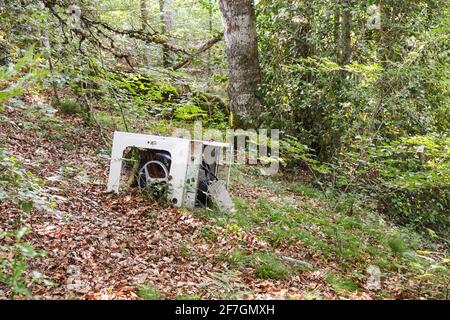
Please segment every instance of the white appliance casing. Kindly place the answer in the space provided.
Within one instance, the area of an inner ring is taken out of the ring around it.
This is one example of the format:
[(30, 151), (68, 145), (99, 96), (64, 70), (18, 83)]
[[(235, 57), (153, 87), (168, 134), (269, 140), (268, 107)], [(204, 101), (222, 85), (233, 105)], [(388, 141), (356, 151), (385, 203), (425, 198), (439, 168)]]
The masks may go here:
[[(107, 188), (107, 192), (119, 192), (124, 152), (126, 148), (131, 147), (153, 150), (160, 150), (169, 152), (172, 159), (169, 174), (169, 182), (172, 187), (170, 191), (170, 200), (174, 205), (179, 207), (184, 206), (190, 209), (195, 207), (199, 177), (200, 166), (202, 162), (204, 147), (209, 146), (217, 150), (217, 164), (221, 165), (220, 155), (223, 155), (223, 150), (230, 154), (232, 145), (227, 143), (211, 142), (171, 137), (167, 137), (121, 132), (115, 132), (114, 134), (108, 182)], [(230, 171), (228, 170), (227, 183)]]

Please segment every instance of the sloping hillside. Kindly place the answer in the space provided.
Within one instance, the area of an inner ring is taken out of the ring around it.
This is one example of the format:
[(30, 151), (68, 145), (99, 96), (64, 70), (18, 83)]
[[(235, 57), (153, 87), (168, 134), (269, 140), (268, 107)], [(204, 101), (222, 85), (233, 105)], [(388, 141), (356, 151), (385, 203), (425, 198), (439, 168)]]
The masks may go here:
[[(25, 217), (16, 205), (8, 201), (0, 202), (0, 229), (10, 230), (18, 216), (24, 217), (23, 224), (33, 230), (24, 238), (37, 250), (45, 250), (45, 256), (29, 259), (30, 270), (38, 270), (54, 284), (37, 284), (31, 286), (34, 296), (43, 298), (132, 299), (150, 298), (231, 299), (237, 298), (326, 299), (354, 298), (359, 299), (438, 297), (445, 295), (445, 284), (424, 276), (429, 268), (445, 256), (443, 247), (426, 241), (416, 234), (404, 233), (376, 213), (369, 212), (356, 202), (350, 207), (335, 205), (336, 197), (294, 181), (289, 182), (282, 176), (275, 178), (259, 177), (250, 167), (242, 166), (233, 168), (231, 191), (238, 211), (231, 214), (223, 214), (210, 210), (189, 211), (166, 206), (144, 197), (135, 190), (131, 189), (119, 195), (105, 193), (110, 147), (107, 138), (112, 136), (112, 128), (86, 127), (78, 114), (68, 115), (51, 107), (47, 98), (37, 95), (16, 100), (0, 114), (0, 144), (22, 163), (24, 168), (44, 181), (43, 190), (52, 196), (53, 210), (33, 210)], [(372, 265), (381, 269), (381, 288), (371, 288), (367, 269)], [(10, 297), (9, 288), (0, 284), (0, 299)], [(14, 239), (6, 236), (4, 243), (14, 243)]]

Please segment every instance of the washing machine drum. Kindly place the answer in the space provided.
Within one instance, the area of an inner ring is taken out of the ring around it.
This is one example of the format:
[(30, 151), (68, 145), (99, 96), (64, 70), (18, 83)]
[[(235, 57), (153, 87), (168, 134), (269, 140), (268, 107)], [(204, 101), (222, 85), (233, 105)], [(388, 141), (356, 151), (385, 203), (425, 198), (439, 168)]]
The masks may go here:
[[(165, 151), (153, 151), (141, 159), (138, 181), (138, 185), (141, 190), (145, 189), (148, 183), (157, 184), (161, 184), (168, 183), (171, 161), (172, 161), (170, 153)], [(212, 172), (207, 164), (203, 160), (199, 173), (199, 180), (196, 200), (196, 204), (202, 206), (207, 206), (208, 202), (208, 192), (209, 186), (213, 180), (217, 180), (217, 177)]]

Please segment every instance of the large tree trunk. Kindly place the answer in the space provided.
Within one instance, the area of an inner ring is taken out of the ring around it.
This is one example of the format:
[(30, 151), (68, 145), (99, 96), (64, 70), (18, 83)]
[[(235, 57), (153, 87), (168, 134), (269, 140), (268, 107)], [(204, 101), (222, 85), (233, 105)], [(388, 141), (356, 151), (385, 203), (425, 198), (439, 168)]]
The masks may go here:
[(247, 126), (259, 124), (258, 117), (261, 113), (262, 109), (262, 104), (256, 94), (261, 81), (261, 72), (258, 57), (254, 7), (252, 0), (220, 0), (220, 6), (224, 27), (224, 35), (226, 47), (226, 52), (229, 69), (229, 86), (228, 90), (231, 109), (234, 113), (238, 121), (237, 124)]
[[(174, 28), (175, 22), (175, 18), (173, 13), (171, 10), (172, 0), (159, 0), (160, 11), (161, 17), (161, 34), (169, 37)], [(173, 62), (173, 57), (171, 53), (167, 48), (163, 48), (163, 67), (170, 67)]]

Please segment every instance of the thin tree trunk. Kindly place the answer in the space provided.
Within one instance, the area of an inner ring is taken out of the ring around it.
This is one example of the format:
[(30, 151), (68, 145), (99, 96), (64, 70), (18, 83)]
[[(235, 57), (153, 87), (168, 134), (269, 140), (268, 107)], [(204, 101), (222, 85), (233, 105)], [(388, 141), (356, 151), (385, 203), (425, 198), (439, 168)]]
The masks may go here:
[(338, 45), (340, 42), (340, 23), (341, 13), (339, 0), (335, 0), (334, 7), (334, 26), (333, 30), (334, 42), (336, 46), (335, 54), (336, 56), (336, 61), (338, 64), (341, 60), (340, 56), (340, 46)]
[[(149, 18), (149, 14), (147, 4), (147, 0), (140, 0), (140, 4), (141, 22), (141, 27), (142, 31), (146, 32), (148, 28)], [(148, 64), (149, 61), (148, 52), (147, 42), (146, 45), (144, 48), (144, 57), (145, 64)]]
[(350, 63), (352, 54), (351, 34), (352, 18), (350, 0), (343, 0), (342, 17), (342, 48), (341, 61), (341, 65), (345, 65)]
[(58, 94), (56, 81), (54, 77), (55, 77), (55, 75), (52, 57), (51, 51), (52, 53), (51, 44), (48, 36), (48, 32), (45, 28), (42, 31), (43, 40), (45, 49), (46, 49), (47, 59), (49, 67), (49, 69), (52, 79), (52, 85), (53, 93), (52, 102), (56, 103), (56, 105), (60, 105), (60, 99)]
[[(213, 28), (212, 19), (213, 11), (212, 4), (212, 0), (209, 0), (208, 5), (209, 5), (208, 9), (209, 17), (209, 30), (210, 36), (213, 36)], [(208, 51), (208, 55), (207, 62), (208, 68), (207, 70), (208, 74), (208, 78), (210, 78), (212, 74), (212, 70), (211, 51)]]
[[(171, 10), (172, 0), (159, 0), (160, 11), (161, 17), (161, 34), (165, 36), (170, 36), (170, 33), (174, 30), (175, 18), (173, 13)], [(164, 67), (170, 67), (173, 62), (173, 57), (171, 53), (167, 48), (163, 48), (163, 55), (162, 59)]]
[(146, 31), (148, 27), (149, 16), (148, 13), (147, 0), (140, 0), (141, 21), (141, 29), (144, 31)]
[(231, 109), (236, 116), (238, 125), (245, 126), (256, 125), (262, 110), (262, 104), (260, 100), (257, 96), (257, 91), (261, 81), (261, 72), (258, 57), (254, 7), (252, 0), (220, 0), (220, 6), (224, 27), (224, 35), (226, 47), (226, 52), (229, 70), (229, 84), (228, 91)]

